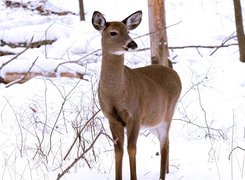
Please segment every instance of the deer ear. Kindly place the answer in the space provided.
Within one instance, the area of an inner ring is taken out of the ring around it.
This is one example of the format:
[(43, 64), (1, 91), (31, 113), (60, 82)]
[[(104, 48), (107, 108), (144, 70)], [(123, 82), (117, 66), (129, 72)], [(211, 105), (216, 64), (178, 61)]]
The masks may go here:
[(129, 30), (133, 30), (134, 29), (140, 24), (142, 17), (142, 11), (138, 11), (132, 14), (122, 21), (128, 28)]
[(99, 12), (98, 11), (94, 11), (92, 18), (92, 23), (95, 29), (98, 29), (96, 30), (101, 31), (105, 28), (106, 24), (106, 20), (103, 15)]

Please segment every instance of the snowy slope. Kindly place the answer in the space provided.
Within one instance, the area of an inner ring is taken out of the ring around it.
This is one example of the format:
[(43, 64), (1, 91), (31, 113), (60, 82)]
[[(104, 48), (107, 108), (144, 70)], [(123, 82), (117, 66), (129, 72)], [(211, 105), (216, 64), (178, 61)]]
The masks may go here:
[[(36, 40), (52, 39), (56, 40), (52, 45), (28, 50), (17, 59), (0, 70), (1, 77), (8, 71), (26, 72), (38, 56), (38, 60), (33, 68), (37, 70), (52, 71), (59, 63), (79, 60), (77, 64), (69, 64), (63, 68), (84, 73), (87, 80), (81, 80), (65, 78), (49, 78), (37, 77), (23, 84), (19, 84), (6, 88), (4, 84), (0, 84), (0, 177), (4, 180), (17, 179), (27, 180), (56, 179), (59, 173), (71, 164), (76, 157), (89, 147), (101, 130), (110, 135), (107, 122), (101, 112), (91, 119), (98, 110), (97, 95), (97, 87), (100, 71), (101, 54), (100, 35), (91, 25), (91, 16), (94, 10), (99, 10), (110, 20), (121, 20), (140, 8), (144, 12), (142, 24), (131, 33), (140, 48), (149, 48), (149, 36), (137, 37), (148, 33), (148, 26), (147, 1), (137, 0), (133, 1), (99, 0), (84, 1), (86, 21), (80, 23), (78, 13), (78, 0), (49, 0), (45, 8), (57, 11), (68, 11), (75, 13), (64, 16), (58, 16), (54, 14), (47, 16), (40, 16), (38, 12), (22, 8), (5, 8), (4, 1), (0, 1), (0, 40), (13, 43), (22, 42), (28, 43), (31, 39)], [(171, 50), (171, 56), (175, 62), (174, 69), (179, 73), (183, 85), (183, 89), (174, 118), (170, 134), (170, 172), (167, 176), (167, 180), (216, 180), (245, 179), (244, 170), (245, 152), (238, 148), (232, 151), (237, 146), (245, 148), (244, 134), (245, 120), (245, 65), (239, 62), (239, 55), (237, 46), (231, 46), (226, 48), (213, 49), (191, 48)], [(217, 1), (209, 0), (205, 1), (199, 0), (175, 0), (166, 2), (169, 46), (206, 45), (220, 45), (228, 38), (235, 35), (232, 0)], [(93, 147), (62, 179), (114, 179), (113, 145), (108, 136), (102, 134)], [(160, 157), (156, 155), (159, 150), (158, 140), (146, 131), (142, 131), (139, 137), (137, 157), (137, 166), (138, 180), (153, 180), (158, 179)], [(150, 51), (128, 53), (126, 63), (129, 67), (137, 67), (149, 64)], [(125, 180), (130, 178), (127, 153), (125, 152), (123, 172)], [(80, 142), (75, 143), (67, 158), (63, 160), (79, 130), (82, 130)], [(16, 53), (21, 52), (24, 48), (11, 48), (7, 46), (1, 46), (0, 50), (6, 50)], [(28, 0), (17, 0), (23, 3), (31, 2), (32, 6), (43, 5), (42, 1)], [(12, 56), (0, 57), (0, 68), (2, 63), (8, 61)], [(226, 44), (236, 43), (236, 38), (231, 38)]]

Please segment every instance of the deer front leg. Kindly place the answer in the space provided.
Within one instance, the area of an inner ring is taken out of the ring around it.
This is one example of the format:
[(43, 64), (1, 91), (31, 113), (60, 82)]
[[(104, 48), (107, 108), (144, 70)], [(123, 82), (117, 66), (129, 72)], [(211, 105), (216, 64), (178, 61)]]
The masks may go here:
[(127, 148), (129, 157), (130, 167), (130, 174), (131, 180), (137, 180), (136, 165), (136, 145), (139, 132), (140, 127), (139, 126), (137, 123), (135, 124), (133, 123), (137, 122), (136, 120), (135, 122), (129, 123), (127, 125), (127, 131), (128, 143)]
[(122, 180), (122, 165), (123, 153), (124, 135), (124, 128), (120, 125), (117, 123), (113, 122), (109, 122), (110, 128), (114, 142), (114, 146), (115, 162), (115, 179), (118, 180)]

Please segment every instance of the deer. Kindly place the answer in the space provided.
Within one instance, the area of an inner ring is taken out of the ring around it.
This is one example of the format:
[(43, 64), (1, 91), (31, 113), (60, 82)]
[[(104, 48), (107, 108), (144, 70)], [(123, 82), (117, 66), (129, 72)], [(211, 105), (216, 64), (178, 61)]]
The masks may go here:
[(177, 102), (181, 92), (181, 81), (176, 71), (170, 68), (156, 64), (132, 69), (124, 65), (124, 53), (135, 50), (137, 46), (136, 42), (129, 36), (129, 32), (137, 27), (141, 23), (142, 15), (142, 11), (138, 11), (132, 14), (122, 21), (113, 21), (107, 22), (102, 13), (94, 11), (92, 18), (92, 24), (95, 29), (99, 31), (101, 35), (102, 55), (102, 60), (100, 78), (98, 88), (98, 98), (101, 109), (104, 115), (108, 120), (114, 144), (115, 172), (115, 180), (122, 180), (122, 164), (124, 149), (124, 136), (127, 136), (127, 150), (129, 158), (130, 172), (130, 180), (137, 180), (136, 165), (136, 145), (141, 128), (147, 129), (159, 139), (161, 160), (160, 161), (160, 179), (165, 180), (166, 173), (169, 173), (169, 132), (172, 119)]

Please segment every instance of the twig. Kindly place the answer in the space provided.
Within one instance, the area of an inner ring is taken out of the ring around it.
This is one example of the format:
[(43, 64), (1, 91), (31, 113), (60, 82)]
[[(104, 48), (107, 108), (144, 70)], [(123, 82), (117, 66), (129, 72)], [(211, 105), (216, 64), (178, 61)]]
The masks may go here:
[[(45, 33), (45, 39), (47, 39), (47, 34), (50, 28), (55, 24), (58, 17), (56, 17), (54, 21), (46, 28)], [(45, 57), (48, 58), (47, 55), (47, 47), (46, 44), (44, 49), (45, 53)]]
[(63, 102), (62, 103), (59, 111), (55, 121), (52, 127), (52, 129), (50, 133), (49, 142), (49, 144), (50, 146), (47, 154), (49, 155), (52, 150), (52, 137), (54, 132), (56, 128), (56, 126), (61, 115), (68, 98), (78, 85), (79, 83), (80, 82), (76, 83), (76, 84), (68, 93), (67, 95), (63, 96), (62, 92), (60, 90), (55, 84), (53, 81), (49, 81), (56, 87), (57, 87), (57, 89), (62, 97), (63, 98)]
[[(232, 112), (233, 112), (233, 121), (232, 128), (232, 132), (231, 137), (232, 135), (231, 140), (231, 151), (233, 149), (234, 145), (234, 135), (235, 123), (234, 112), (234, 108)], [(231, 159), (229, 158), (231, 161), (231, 180), (233, 180), (233, 175), (234, 177), (233, 170), (233, 159), (231, 156)]]
[(30, 48), (30, 44), (32, 43), (34, 37), (32, 37), (30, 41), (28, 46), (22, 51), (8, 61), (2, 64), (2, 67), (1, 65), (0, 70), (6, 65), (10, 63), (11, 62), (16, 59)]
[(181, 23), (182, 21), (182, 20), (174, 24), (172, 24), (170, 25), (165, 28), (163, 28), (159, 29), (159, 31), (149, 32), (145, 34), (141, 35), (138, 36), (133, 39), (138, 39), (143, 37), (148, 36), (152, 34), (158, 33), (160, 31), (163, 31), (161, 30), (167, 29), (171, 27), (175, 26)]
[(207, 76), (208, 72), (207, 72), (203, 78), (201, 80), (194, 84), (184, 93), (183, 94), (178, 101), (178, 102), (182, 101), (183, 98), (193, 89), (201, 84), (202, 84), (207, 80), (208, 74)]
[(61, 179), (61, 177), (65, 175), (79, 160), (83, 158), (86, 153), (92, 148), (100, 136), (101, 134), (102, 136), (102, 129), (97, 136), (96, 136), (94, 140), (86, 150), (84, 151), (83, 152), (79, 157), (75, 158), (75, 160), (62, 172), (58, 174), (57, 180)]
[[(202, 48), (207, 49), (220, 48), (224, 48), (232, 46), (236, 46), (239, 44), (235, 43), (230, 43), (232, 44), (214, 45), (195, 45), (179, 46), (170, 46), (169, 49), (185, 49), (189, 48), (190, 49), (194, 48), (195, 49)], [(150, 48), (142, 48), (135, 51), (137, 51), (137, 52), (150, 50)], [(211, 52), (210, 57), (212, 54)]]
[(174, 120), (184, 122), (192, 125), (202, 129), (208, 129), (213, 131), (217, 131), (220, 136), (224, 139), (227, 139), (227, 137), (223, 131), (222, 129), (218, 129), (210, 127), (200, 125), (189, 120), (187, 120), (178, 118), (176, 119), (172, 119)]
[(23, 157), (23, 150), (25, 145), (24, 144), (24, 137), (22, 128), (21, 124), (18, 120), (17, 112), (16, 112), (14, 108), (10, 102), (7, 98), (3, 96), (3, 98), (4, 98), (6, 102), (9, 106), (13, 113), (15, 117), (15, 119), (17, 123), (20, 133), (18, 133), (18, 137), (20, 137), (20, 145), (19, 149), (20, 153), (20, 156)]
[(58, 68), (62, 65), (70, 63), (80, 64), (79, 65), (81, 64), (79, 63), (81, 60), (86, 58), (90, 56), (91, 55), (95, 54), (97, 52), (101, 51), (101, 49), (98, 49), (94, 51), (88, 54), (87, 54), (84, 56), (76, 60), (72, 61), (63, 62), (57, 65), (57, 66), (54, 71), (57, 72)]
[(231, 46), (235, 46), (239, 44), (236, 43), (230, 43), (232, 44), (223, 45), (225, 44), (221, 45), (212, 45), (214, 46), (210, 45), (196, 45), (182, 46), (174, 46), (168, 48), (170, 49), (178, 49), (193, 48), (204, 48), (208, 49), (217, 48), (223, 48)]
[(18, 79), (10, 83), (5, 86), (7, 88), (13, 85), (18, 83), (23, 80), (28, 76), (28, 74), (31, 70), (35, 64), (39, 57), (37, 57), (33, 62), (29, 69), (28, 70), (23, 77), (21, 77)]
[(207, 114), (207, 113), (205, 109), (204, 108), (202, 100), (200, 91), (199, 86), (200, 85), (197, 85), (197, 89), (199, 102), (201, 110), (203, 111), (205, 123), (207, 127), (207, 133), (208, 131), (207, 137), (209, 138), (211, 146), (211, 148), (210, 152), (212, 151), (214, 154), (214, 159), (217, 171), (219, 179), (219, 180), (221, 179), (220, 172), (217, 161), (215, 154), (214, 147), (214, 142), (211, 135), (209, 123), (208, 125)]
[(233, 148), (230, 153), (229, 156), (228, 160), (229, 159), (230, 160), (232, 154), (235, 150), (239, 149), (243, 151), (245, 151), (245, 149), (239, 146), (238, 146), (234, 148)]
[(94, 113), (92, 117), (86, 122), (82, 129), (78, 132), (76, 137), (73, 142), (65, 156), (63, 160), (67, 160), (66, 159), (70, 153), (76, 142), (79, 138), (79, 136), (80, 136), (82, 132), (85, 128), (90, 122), (90, 121), (94, 119), (94, 118), (101, 110), (100, 109), (95, 113)]
[[(227, 46), (224, 44), (235, 37), (237, 36), (231, 36), (229, 37), (222, 42), (220, 46), (215, 49), (210, 55), (211, 57), (219, 48)], [(237, 43), (233, 45), (238, 45), (238, 43)]]

